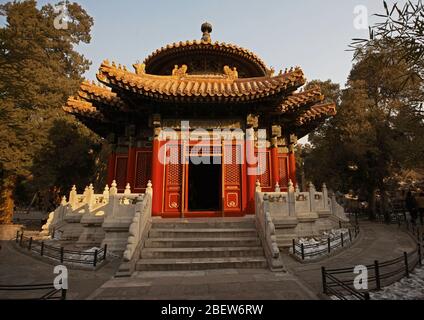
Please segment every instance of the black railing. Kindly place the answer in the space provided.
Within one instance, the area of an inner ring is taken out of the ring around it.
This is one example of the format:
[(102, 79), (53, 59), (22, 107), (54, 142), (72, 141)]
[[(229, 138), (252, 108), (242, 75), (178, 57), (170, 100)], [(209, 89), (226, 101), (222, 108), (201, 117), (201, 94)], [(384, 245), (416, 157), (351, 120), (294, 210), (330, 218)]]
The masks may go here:
[[(292, 254), (304, 260), (307, 258), (313, 259), (314, 257), (329, 254), (337, 249), (342, 248), (352, 243), (356, 239), (359, 234), (359, 226), (355, 225), (354, 227), (348, 227), (346, 228), (348, 231), (344, 233), (342, 231), (339, 235), (332, 238), (328, 237), (327, 239), (322, 240), (315, 244), (311, 244), (305, 245), (302, 243), (297, 243), (295, 239), (292, 240)], [(339, 227), (342, 228), (344, 224), (340, 223)], [(318, 248), (323, 247), (320, 249)]]
[(69, 250), (63, 247), (59, 247), (46, 244), (44, 241), (35, 240), (31, 237), (25, 236), (23, 232), (17, 231), (15, 242), (21, 247), (38, 254), (41, 256), (56, 260), (62, 263), (69, 263), (85, 265), (90, 265), (95, 267), (105, 261), (107, 256), (107, 245), (104, 246), (104, 248), (96, 250), (92, 252)]
[(366, 266), (368, 273), (367, 291), (356, 290), (354, 286), (354, 279), (357, 275), (354, 271), (354, 267), (334, 269), (327, 269), (322, 266), (322, 276), (323, 294), (332, 295), (340, 299), (345, 300), (350, 299), (365, 300), (369, 299), (369, 291), (374, 291), (379, 290), (383, 287), (390, 285), (404, 277), (408, 277), (417, 265), (422, 265), (422, 249), (419, 243), (416, 249), (410, 253), (404, 252), (403, 255), (397, 258), (382, 262), (375, 260), (374, 263)]
[[(8, 296), (1, 299), (5, 299), (36, 300), (66, 300), (67, 289), (57, 289), (51, 284), (32, 284), (30, 285), (0, 285), (0, 292), (4, 291), (8, 291)], [(41, 292), (38, 294), (31, 292)]]

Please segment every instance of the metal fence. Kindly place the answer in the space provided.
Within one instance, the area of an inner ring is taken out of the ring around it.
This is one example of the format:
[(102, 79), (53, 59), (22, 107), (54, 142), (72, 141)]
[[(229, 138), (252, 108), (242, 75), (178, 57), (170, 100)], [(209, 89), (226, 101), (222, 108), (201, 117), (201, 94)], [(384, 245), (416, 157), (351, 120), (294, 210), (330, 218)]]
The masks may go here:
[(417, 248), (413, 251), (408, 253), (404, 252), (402, 256), (382, 262), (375, 260), (374, 263), (366, 266), (368, 273), (368, 287), (367, 291), (361, 291), (354, 288), (354, 278), (358, 275), (354, 273), (354, 267), (334, 269), (327, 269), (322, 266), (322, 278), (323, 294), (332, 295), (342, 300), (354, 299), (359, 300), (365, 300), (369, 299), (369, 291), (379, 290), (383, 287), (390, 285), (406, 276), (409, 277), (412, 270), (418, 265), (422, 266), (422, 248), (421, 244), (417, 244)]
[(61, 262), (62, 263), (70, 263), (84, 265), (90, 265), (95, 267), (105, 261), (107, 256), (107, 244), (101, 249), (97, 249), (92, 252), (71, 250), (66, 249), (62, 246), (60, 247), (49, 245), (42, 241), (35, 240), (31, 237), (25, 236), (23, 232), (17, 231), (16, 237), (15, 241), (20, 247), (25, 248), (41, 256), (53, 259)]
[[(32, 284), (30, 285), (0, 285), (0, 292), (8, 292), (8, 297), (2, 299), (8, 300), (9, 299), (32, 300), (66, 300), (67, 289), (57, 289), (51, 284)], [(32, 297), (27, 297), (30, 295)]]
[[(304, 260), (307, 258), (313, 259), (315, 257), (330, 253), (338, 249), (346, 246), (353, 242), (359, 234), (359, 227), (360, 226), (356, 225), (352, 227), (347, 227), (348, 231), (346, 236), (343, 232), (339, 235), (335, 237), (331, 238), (330, 237), (315, 244), (304, 245), (303, 243), (296, 243), (295, 239), (292, 240), (292, 254)], [(340, 228), (342, 228), (342, 224), (339, 224)], [(317, 248), (324, 247), (321, 249)]]

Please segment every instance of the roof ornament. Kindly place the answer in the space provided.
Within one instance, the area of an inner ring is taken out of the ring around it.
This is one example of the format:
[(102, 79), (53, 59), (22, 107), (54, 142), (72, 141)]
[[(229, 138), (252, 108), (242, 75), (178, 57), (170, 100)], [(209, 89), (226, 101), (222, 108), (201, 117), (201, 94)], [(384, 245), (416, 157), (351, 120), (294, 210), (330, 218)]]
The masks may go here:
[(177, 65), (175, 65), (173, 70), (172, 71), (172, 76), (174, 76), (180, 78), (186, 76), (188, 67), (185, 64), (180, 67)]
[(210, 23), (206, 22), (201, 25), (201, 30), (203, 33), (202, 39), (201, 37), (202, 42), (209, 43), (211, 43), (211, 39), (210, 34), (212, 31), (212, 25)]
[(275, 71), (275, 70), (272, 66), (271, 68), (266, 70), (266, 73), (268, 77), (272, 77), (274, 75)]
[(235, 66), (232, 70), (228, 65), (224, 66), (224, 72), (227, 77), (231, 80), (239, 79), (238, 78), (238, 72)]
[(140, 75), (145, 74), (145, 64), (139, 63), (135, 63), (137, 64), (133, 64), (133, 66), (137, 75)]

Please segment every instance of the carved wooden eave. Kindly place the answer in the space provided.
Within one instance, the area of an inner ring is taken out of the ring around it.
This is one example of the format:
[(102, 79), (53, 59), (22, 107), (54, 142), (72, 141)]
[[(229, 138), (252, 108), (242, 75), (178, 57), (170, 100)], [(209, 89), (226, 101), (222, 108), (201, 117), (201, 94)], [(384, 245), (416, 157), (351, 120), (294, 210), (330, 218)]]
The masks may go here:
[(81, 83), (80, 88), (78, 92), (78, 96), (83, 99), (89, 102), (94, 103), (98, 103), (107, 106), (112, 106), (120, 110), (126, 111), (128, 108), (126, 104), (116, 93), (112, 92), (110, 88), (103, 86), (99, 84), (95, 84), (94, 82), (85, 81)]
[(101, 66), (97, 75), (98, 80), (103, 83), (110, 86), (115, 86), (123, 90), (131, 92), (147, 97), (163, 101), (194, 102), (229, 102), (233, 103), (242, 102), (250, 102), (266, 98), (275, 97), (295, 90), (304, 84), (305, 80), (303, 72), (300, 68), (295, 68), (285, 73), (275, 76), (267, 75), (267, 76), (252, 78), (238, 78), (235, 70), (228, 67), (230, 69), (224, 69), (222, 75), (191, 75), (186, 71), (180, 68), (172, 70), (172, 75), (167, 76), (146, 74), (142, 65), (134, 65), (136, 72), (134, 73), (129, 71), (124, 67), (116, 66), (115, 62), (111, 64), (107, 61), (104, 61)]
[(298, 138), (301, 138), (317, 128), (327, 119), (337, 114), (336, 105), (333, 103), (326, 103), (324, 104), (313, 105), (310, 109), (297, 118), (295, 122), (295, 126), (293, 130), (296, 134)]
[(299, 111), (299, 109), (305, 109), (323, 101), (324, 100), (324, 96), (321, 92), (320, 88), (317, 86), (305, 91), (294, 93), (285, 98), (285, 99), (276, 109), (276, 114), (285, 114), (293, 112)]
[(73, 114), (78, 114), (78, 115), (83, 117), (95, 119), (99, 121), (104, 121), (105, 119), (102, 113), (97, 110), (91, 103), (80, 99), (75, 97), (69, 97), (67, 101), (66, 105), (62, 107), (65, 112)]

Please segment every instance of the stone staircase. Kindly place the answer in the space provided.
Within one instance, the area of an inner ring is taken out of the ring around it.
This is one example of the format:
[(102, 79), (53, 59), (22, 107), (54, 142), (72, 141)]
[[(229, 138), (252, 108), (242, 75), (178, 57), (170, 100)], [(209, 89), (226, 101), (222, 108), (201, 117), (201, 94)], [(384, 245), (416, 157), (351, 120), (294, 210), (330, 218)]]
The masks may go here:
[(244, 218), (214, 218), (206, 219), (202, 218), (188, 219), (154, 219), (147, 239), (136, 265), (136, 271), (198, 270), (232, 268), (264, 268), (268, 265), (255, 226), (254, 219), (250, 217)]

